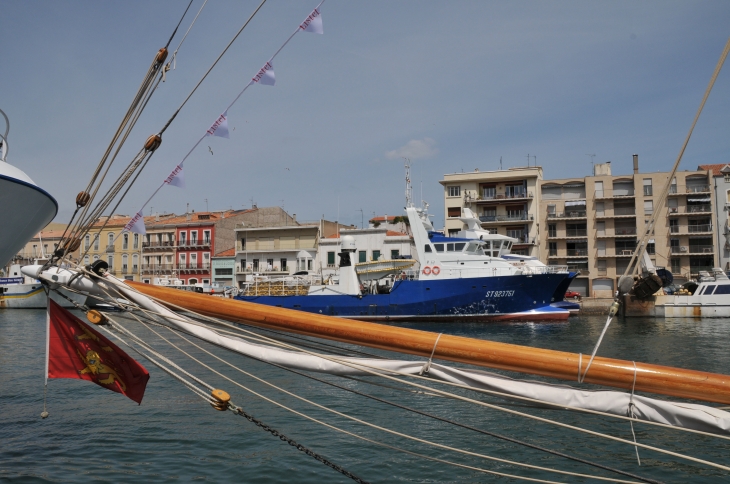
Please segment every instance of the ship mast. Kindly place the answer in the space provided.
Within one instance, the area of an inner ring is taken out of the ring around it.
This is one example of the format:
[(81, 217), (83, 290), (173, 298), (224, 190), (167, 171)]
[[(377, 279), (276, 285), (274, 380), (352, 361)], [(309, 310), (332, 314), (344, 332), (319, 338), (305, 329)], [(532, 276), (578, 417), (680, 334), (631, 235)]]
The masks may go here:
[(404, 157), (405, 169), (405, 181), (406, 183), (405, 187), (406, 207), (412, 207), (413, 205), (412, 188), (410, 174), (410, 159)]

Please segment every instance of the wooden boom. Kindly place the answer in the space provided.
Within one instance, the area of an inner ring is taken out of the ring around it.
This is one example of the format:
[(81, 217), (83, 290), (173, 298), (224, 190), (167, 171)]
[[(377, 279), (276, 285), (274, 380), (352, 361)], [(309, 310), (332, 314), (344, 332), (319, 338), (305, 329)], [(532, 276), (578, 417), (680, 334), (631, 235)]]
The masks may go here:
[[(430, 356), (437, 338), (436, 333), (309, 313), (229, 299), (220, 298), (136, 282), (125, 281), (132, 287), (142, 293), (170, 304), (205, 315), (255, 326), (280, 330), (337, 341), (426, 357)], [(640, 391), (719, 403), (730, 404), (730, 376), (649, 364), (637, 363), (616, 359), (595, 357), (584, 382), (630, 390), (636, 373), (635, 391)], [(583, 374), (588, 363), (589, 355), (583, 355), (582, 360), (578, 354), (442, 334), (433, 354), (434, 358), (465, 363), (473, 365), (568, 380), (577, 381), (579, 360)]]

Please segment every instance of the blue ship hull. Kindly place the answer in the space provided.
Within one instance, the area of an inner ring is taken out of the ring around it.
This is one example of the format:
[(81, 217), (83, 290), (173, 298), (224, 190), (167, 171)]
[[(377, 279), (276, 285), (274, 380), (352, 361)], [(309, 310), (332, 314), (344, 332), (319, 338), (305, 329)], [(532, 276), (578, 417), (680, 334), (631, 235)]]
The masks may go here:
[(567, 319), (568, 312), (550, 306), (555, 289), (565, 278), (567, 274), (542, 274), (435, 280), (400, 280), (395, 282), (389, 294), (341, 295), (259, 296), (236, 296), (240, 300), (314, 313), (364, 320), (470, 320), (479, 321), (502, 320), (534, 320)]

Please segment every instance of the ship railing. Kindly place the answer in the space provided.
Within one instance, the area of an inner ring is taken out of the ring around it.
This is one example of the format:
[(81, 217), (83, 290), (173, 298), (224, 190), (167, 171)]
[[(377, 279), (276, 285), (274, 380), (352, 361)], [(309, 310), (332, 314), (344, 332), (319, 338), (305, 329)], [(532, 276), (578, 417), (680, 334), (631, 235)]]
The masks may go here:
[[(535, 267), (531, 266), (519, 267), (515, 267), (510, 264), (511, 267), (490, 267), (488, 266), (476, 268), (452, 267), (454, 268), (437, 265), (434, 266), (439, 267), (439, 272), (436, 276), (423, 274), (427, 265), (422, 265), (420, 270), (406, 270), (395, 276), (396, 280), (401, 279), (415, 280), (424, 279), (432, 280), (455, 279), (483, 277), (490, 277), (520, 275), (520, 273), (541, 274), (546, 274), (562, 272), (567, 272), (567, 266), (563, 266), (562, 270), (558, 269), (562, 266)], [(432, 275), (434, 265), (428, 265)], [(515, 270), (519, 271), (516, 275)]]
[(264, 276), (254, 277), (252, 282), (245, 285), (239, 293), (245, 296), (283, 296), (304, 295), (308, 294), (310, 286), (323, 284), (321, 276), (314, 275), (293, 276), (277, 279), (271, 279)]

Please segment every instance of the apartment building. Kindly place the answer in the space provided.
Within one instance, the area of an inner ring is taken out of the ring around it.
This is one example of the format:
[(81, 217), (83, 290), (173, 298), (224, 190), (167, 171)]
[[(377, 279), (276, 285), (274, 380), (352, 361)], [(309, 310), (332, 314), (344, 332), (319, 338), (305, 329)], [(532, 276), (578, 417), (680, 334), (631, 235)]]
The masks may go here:
[(116, 215), (102, 217), (94, 223), (91, 230), (83, 239), (80, 251), (83, 255), (83, 261), (85, 265), (100, 259), (106, 261), (109, 267), (108, 271), (118, 277), (128, 280), (139, 280), (139, 271), (141, 244), (141, 235), (124, 231), (124, 227), (130, 220), (129, 215)]
[[(612, 175), (610, 162), (596, 165), (594, 175), (589, 177), (552, 180), (544, 180), (540, 187), (540, 225), (546, 228), (540, 239), (540, 252), (545, 254), (547, 264), (565, 265), (582, 273), (570, 287), (585, 295), (596, 297), (612, 297), (616, 288), (616, 282), (626, 269), (651, 216), (658, 207), (658, 199), (668, 180), (669, 172), (638, 173), (638, 156), (634, 156), (634, 173), (630, 175)], [(708, 170), (677, 172), (671, 183), (666, 205), (661, 207), (659, 217), (647, 246), (647, 252), (656, 266), (670, 269), (677, 282), (683, 282), (716, 264), (715, 225), (712, 220), (713, 213)]]
[(254, 275), (275, 276), (283, 276), (302, 271), (320, 272), (321, 264), (317, 257), (317, 249), (321, 238), (336, 234), (343, 228), (355, 228), (326, 220), (312, 221), (296, 221), (296, 215), (289, 215), (278, 207), (274, 207), (283, 213), (270, 213), (268, 217), (261, 217), (257, 220), (252, 219), (236, 226), (236, 257), (235, 262), (236, 284), (240, 286), (245, 282), (251, 280)]
[(175, 252), (176, 248), (176, 226), (169, 221), (179, 216), (173, 213), (167, 214), (158, 214), (144, 218), (146, 234), (142, 236), (141, 258), (142, 262), (140, 273), (141, 280), (148, 283), (152, 280), (177, 277), (177, 273)]
[(212, 284), (220, 286), (232, 286), (235, 278), (235, 248), (231, 248), (216, 254), (212, 259), (212, 267), (213, 279)]
[(439, 182), (444, 187), (445, 209), (445, 231), (450, 236), (463, 229), (463, 223), (458, 219), (462, 214), (462, 208), (469, 208), (481, 220), (483, 228), (495, 233), (512, 237), (518, 240), (513, 249), (513, 253), (540, 257), (538, 240), (539, 230), (538, 224), (539, 216), (539, 187), (543, 177), (542, 167), (521, 167), (495, 171), (479, 171), (478, 169), (473, 172), (448, 174)]
[[(27, 242), (23, 248), (10, 262), (10, 264), (17, 264), (24, 265), (33, 264), (36, 259), (50, 257), (57, 248), (67, 224), (57, 223), (51, 223)], [(79, 248), (70, 254), (70, 260), (74, 262), (79, 262)]]
[(714, 200), (713, 207), (713, 219), (715, 220), (718, 263), (718, 267), (722, 268), (726, 271), (730, 271), (730, 164), (712, 164), (710, 165), (699, 165), (697, 170), (706, 170), (710, 172), (711, 176), (711, 196)]

